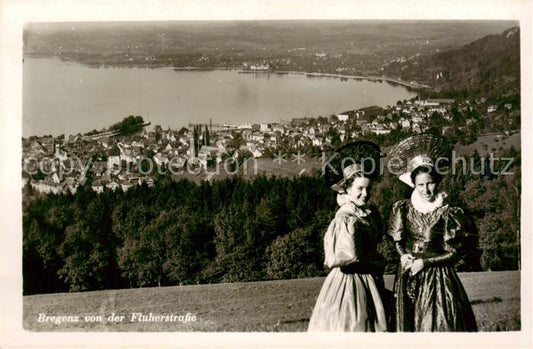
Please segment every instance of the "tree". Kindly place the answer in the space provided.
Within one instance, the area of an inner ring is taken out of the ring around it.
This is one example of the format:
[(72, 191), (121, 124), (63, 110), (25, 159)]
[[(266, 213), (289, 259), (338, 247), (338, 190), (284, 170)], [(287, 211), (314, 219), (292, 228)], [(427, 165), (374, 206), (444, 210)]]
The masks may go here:
[(116, 262), (116, 242), (111, 227), (111, 219), (108, 209), (106, 196), (102, 194), (90, 201), (86, 207), (80, 206), (74, 207), (73, 223), (66, 228), (65, 237), (59, 248), (59, 253), (65, 262), (58, 272), (59, 276), (68, 286), (70, 291), (83, 291), (97, 289), (113, 288), (119, 283)]
[(130, 115), (125, 118), (120, 122), (113, 124), (110, 128), (110, 130), (115, 131), (123, 135), (130, 135), (142, 130), (144, 122), (143, 118), (140, 116), (136, 116)]
[(447, 123), (445, 119), (443, 118), (441, 114), (435, 111), (430, 115), (429, 122), (432, 127), (437, 127), (445, 125)]
[(213, 228), (208, 220), (201, 214), (192, 214), (188, 211), (184, 209), (177, 209), (172, 214), (172, 225), (164, 231), (165, 240), (165, 261), (163, 264), (163, 270), (167, 279), (173, 284), (184, 284), (199, 283), (202, 279), (201, 273), (214, 258), (213, 243)]
[(267, 260), (266, 267), (266, 274), (268, 278), (275, 279), (285, 279), (309, 277), (317, 275), (322, 268), (322, 263), (321, 246), (317, 246), (316, 241), (320, 240), (319, 235), (312, 225), (306, 228), (299, 228), (285, 235), (279, 237), (273, 241), (266, 251)]
[(451, 109), (452, 120), (455, 126), (456, 125), (464, 125), (464, 124), (466, 120), (464, 116), (462, 114), (457, 108), (456, 106), (453, 106)]
[[(134, 200), (140, 190), (130, 189), (125, 197), (123, 202), (115, 207), (112, 214), (112, 219), (113, 231), (115, 235), (120, 242), (117, 246), (117, 259), (120, 270), (121, 276), (126, 280), (129, 287), (135, 287), (149, 284), (150, 282), (141, 269), (145, 267), (137, 262), (142, 261), (148, 256), (137, 254), (141, 247), (141, 235), (147, 230), (147, 226), (154, 220), (154, 212), (148, 208), (141, 202)], [(129, 203), (136, 202), (135, 206)]]
[(328, 134), (331, 138), (331, 143), (333, 147), (338, 147), (340, 146), (342, 142), (340, 138), (340, 135), (336, 129), (337, 128), (331, 127), (328, 132)]
[(253, 261), (257, 258), (253, 244), (253, 237), (248, 234), (249, 230), (249, 224), (246, 218), (246, 213), (235, 208), (228, 208), (223, 210), (215, 216), (214, 230), (215, 234), (214, 242), (216, 251), (216, 257), (214, 261), (203, 273), (203, 278), (210, 282), (217, 281), (229, 282), (238, 281), (250, 281), (256, 278), (256, 274)]

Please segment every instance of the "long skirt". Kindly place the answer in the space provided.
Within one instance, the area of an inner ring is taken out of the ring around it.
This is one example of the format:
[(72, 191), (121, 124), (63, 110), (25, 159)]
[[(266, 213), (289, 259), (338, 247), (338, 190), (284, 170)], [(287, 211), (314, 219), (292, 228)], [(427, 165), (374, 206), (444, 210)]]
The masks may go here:
[(473, 332), (477, 331), (476, 321), (468, 297), (456, 272), (451, 266), (431, 267), (423, 269), (420, 273), (411, 277), (408, 272), (403, 272), (400, 265), (396, 281), (395, 290), (397, 295), (396, 302), (396, 321), (397, 331), (410, 332)]
[(382, 293), (382, 281), (369, 274), (345, 274), (338, 268), (333, 268), (327, 277), (322, 287), (310, 319), (308, 331), (381, 332), (387, 331), (387, 320), (383, 301), (381, 297)]

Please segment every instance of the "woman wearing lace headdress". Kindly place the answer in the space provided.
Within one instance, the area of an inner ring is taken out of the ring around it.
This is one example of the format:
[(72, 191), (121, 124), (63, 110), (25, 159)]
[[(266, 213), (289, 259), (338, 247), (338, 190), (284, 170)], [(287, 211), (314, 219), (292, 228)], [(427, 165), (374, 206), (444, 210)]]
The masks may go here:
[[(337, 202), (339, 207), (324, 236), (325, 266), (331, 269), (321, 289), (311, 316), (308, 331), (382, 332), (387, 330), (387, 320), (382, 299), (384, 288), (382, 276), (384, 265), (383, 259), (376, 251), (376, 247), (382, 236), (378, 213), (368, 206), (372, 177), (362, 164), (358, 162), (345, 167), (342, 172), (343, 178), (331, 187), (337, 192)], [(360, 142), (352, 146), (360, 150), (369, 148), (379, 149), (375, 144), (368, 142)], [(361, 154), (354, 160), (360, 160)]]
[(441, 178), (440, 169), (446, 154), (449, 150), (443, 139), (432, 135), (422, 134), (405, 139), (394, 148), (389, 156), (397, 162), (402, 159), (407, 165), (399, 177), (403, 182), (414, 188), (410, 199), (394, 203), (389, 221), (389, 234), (393, 239), (400, 257), (400, 263), (395, 284), (396, 297), (396, 326), (398, 331), (414, 332), (429, 331), (477, 331), (476, 321), (469, 300), (461, 282), (453, 267), (463, 252), (463, 243), (467, 234), (464, 229), (465, 216), (462, 209), (446, 204), (446, 193), (439, 189)]

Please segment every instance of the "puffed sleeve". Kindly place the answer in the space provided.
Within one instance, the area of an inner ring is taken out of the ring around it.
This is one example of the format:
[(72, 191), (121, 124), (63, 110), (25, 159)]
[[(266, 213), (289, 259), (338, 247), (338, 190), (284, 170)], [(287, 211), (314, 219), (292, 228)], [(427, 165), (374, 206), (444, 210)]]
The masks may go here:
[(397, 252), (401, 255), (406, 253), (405, 248), (403, 243), (404, 231), (404, 212), (406, 204), (406, 200), (402, 200), (397, 202), (393, 205), (392, 209), (388, 223), (388, 233), (392, 238), (394, 240)]
[(402, 211), (405, 205), (405, 201), (402, 200), (397, 202), (393, 205), (388, 224), (388, 234), (392, 237), (395, 242), (401, 241), (403, 237), (404, 227), (403, 216)]
[(464, 212), (461, 208), (455, 207), (449, 207), (445, 215), (444, 249), (448, 252), (455, 253), (457, 254), (462, 252), (462, 244), (465, 234), (463, 223), (466, 219)]
[(354, 225), (356, 218), (348, 215), (334, 217), (328, 228), (324, 237), (324, 245), (325, 259), (324, 263), (328, 268), (341, 267), (353, 263), (358, 262), (361, 255), (360, 235), (355, 233)]

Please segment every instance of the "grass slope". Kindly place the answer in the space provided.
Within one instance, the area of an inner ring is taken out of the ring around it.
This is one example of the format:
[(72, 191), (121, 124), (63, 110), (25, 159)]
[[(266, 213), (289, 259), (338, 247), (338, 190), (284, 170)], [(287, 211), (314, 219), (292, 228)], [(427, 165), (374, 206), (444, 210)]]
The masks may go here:
[(458, 156), (471, 155), (476, 151), (482, 156), (489, 156), (492, 152), (496, 157), (503, 150), (507, 150), (513, 147), (520, 152), (521, 148), (521, 132), (517, 132), (507, 137), (500, 134), (498, 134), (479, 136), (476, 141), (469, 145), (463, 145), (457, 144), (454, 149)]
[[(201, 285), (97, 291), (89, 292), (24, 296), (23, 301), (24, 315), (23, 313), (24, 328), (33, 331), (241, 331), (305, 331), (317, 296), (324, 278), (301, 279), (243, 283)], [(520, 330), (520, 272), (516, 271), (497, 272), (462, 273), (460, 275), (470, 299), (481, 331), (503, 331)], [(135, 312), (157, 315), (175, 314), (184, 316), (188, 313), (196, 315), (196, 321), (182, 322), (131, 322), (131, 314)], [(48, 316), (80, 316), (79, 323), (65, 322), (58, 324), (47, 322), (38, 322), (39, 313), (44, 313)], [(107, 322), (107, 317), (113, 313), (126, 316), (122, 322)], [(84, 316), (102, 316), (103, 322), (90, 322), (84, 320)], [(392, 289), (393, 276), (387, 274), (386, 279), (387, 288)]]

